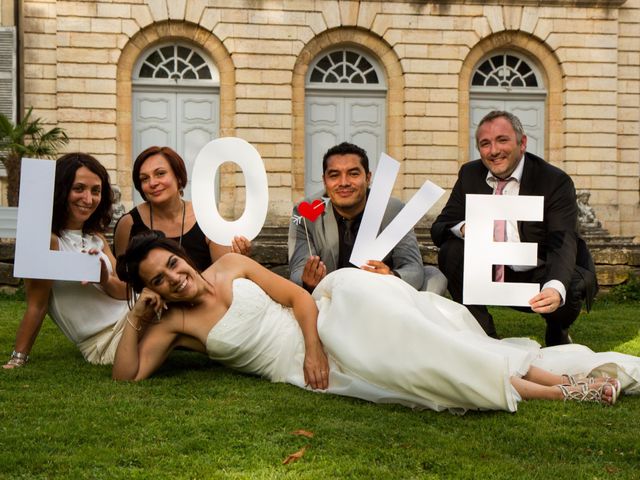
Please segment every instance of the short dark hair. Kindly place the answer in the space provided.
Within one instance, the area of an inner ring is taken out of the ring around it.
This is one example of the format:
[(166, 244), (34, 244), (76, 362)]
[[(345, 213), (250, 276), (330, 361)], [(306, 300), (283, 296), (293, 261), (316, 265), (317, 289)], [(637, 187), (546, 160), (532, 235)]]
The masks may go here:
[(178, 187), (181, 192), (187, 186), (188, 178), (185, 163), (181, 156), (171, 148), (166, 146), (162, 147), (156, 146), (150, 146), (138, 155), (133, 165), (132, 178), (134, 186), (145, 201), (147, 200), (142, 188), (140, 177), (140, 170), (144, 162), (150, 157), (157, 154), (162, 155), (168, 162), (178, 182)]
[(136, 235), (131, 238), (125, 253), (118, 256), (116, 266), (116, 272), (120, 280), (127, 284), (127, 299), (131, 305), (132, 298), (134, 300), (135, 294), (139, 294), (146, 285), (140, 276), (139, 271), (140, 265), (146, 258), (151, 250), (158, 248), (166, 250), (186, 261), (194, 270), (199, 271), (182, 246), (174, 240), (167, 238), (163, 232), (155, 230), (149, 230)]
[(493, 110), (484, 116), (479, 123), (476, 129), (475, 135), (476, 143), (476, 147), (478, 142), (478, 133), (480, 126), (497, 118), (505, 118), (512, 126), (516, 134), (516, 140), (518, 145), (521, 145), (522, 138), (525, 134), (524, 129), (520, 120), (517, 116), (507, 111)]
[(63, 155), (56, 161), (55, 182), (52, 222), (52, 233), (59, 236), (66, 225), (69, 214), (68, 196), (74, 183), (77, 170), (83, 166), (99, 177), (101, 181), (101, 199), (95, 211), (84, 223), (82, 229), (83, 233), (102, 233), (107, 230), (111, 222), (114, 197), (107, 171), (94, 157), (85, 153), (76, 152)]
[(354, 144), (343, 142), (331, 148), (325, 153), (323, 160), (323, 174), (326, 172), (328, 159), (334, 155), (341, 155), (354, 154), (359, 156), (361, 164), (368, 175), (369, 171), (369, 160), (366, 151)]

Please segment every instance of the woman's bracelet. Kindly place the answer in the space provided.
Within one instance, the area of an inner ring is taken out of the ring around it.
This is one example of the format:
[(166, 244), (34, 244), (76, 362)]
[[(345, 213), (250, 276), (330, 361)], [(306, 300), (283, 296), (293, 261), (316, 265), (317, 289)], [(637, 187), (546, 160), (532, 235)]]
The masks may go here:
[(128, 314), (126, 316), (127, 323), (128, 322), (133, 329), (139, 332), (143, 328), (140, 326), (135, 326), (131, 321)]

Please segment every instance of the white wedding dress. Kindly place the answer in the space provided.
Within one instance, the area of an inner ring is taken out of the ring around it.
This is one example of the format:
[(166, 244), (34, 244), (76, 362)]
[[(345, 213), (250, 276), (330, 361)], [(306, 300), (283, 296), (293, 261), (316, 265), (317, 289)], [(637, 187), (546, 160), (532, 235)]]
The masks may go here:
[[(318, 286), (313, 294), (319, 308), (318, 331), (330, 361), (329, 393), (355, 397), (379, 403), (398, 403), (413, 407), (462, 412), (468, 409), (482, 409), (515, 411), (520, 397), (510, 383), (510, 376), (523, 376), (532, 364), (558, 373), (586, 373), (596, 370), (619, 378), (624, 388), (631, 393), (639, 393), (640, 358), (617, 353), (595, 353), (583, 346), (573, 345), (541, 349), (538, 343), (528, 339), (495, 340), (486, 335), (465, 307), (437, 295), (417, 291), (396, 277), (380, 275), (349, 268), (330, 273)], [(306, 389), (303, 374), (304, 346), (302, 333), (290, 309), (275, 302), (253, 282), (242, 278), (233, 281), (233, 301), (228, 311), (209, 333), (205, 347), (210, 357), (232, 368), (265, 377), (275, 382), (287, 382)]]

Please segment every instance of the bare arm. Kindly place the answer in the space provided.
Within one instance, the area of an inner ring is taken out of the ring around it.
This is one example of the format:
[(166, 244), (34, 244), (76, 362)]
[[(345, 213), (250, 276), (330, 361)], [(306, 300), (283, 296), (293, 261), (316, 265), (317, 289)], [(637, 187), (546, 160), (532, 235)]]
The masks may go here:
[(126, 251), (130, 238), (131, 230), (133, 223), (133, 219), (131, 214), (127, 213), (121, 217), (116, 225), (114, 233), (114, 251), (116, 257), (122, 255)]
[(210, 240), (208, 240), (208, 245), (212, 263), (214, 263), (218, 260), (224, 255), (231, 252), (231, 247), (221, 245)]
[[(25, 283), (27, 303), (27, 307), (17, 331), (14, 349), (16, 352), (23, 353), (28, 355), (37, 337), (48, 308), (49, 297), (53, 283), (51, 280), (33, 279), (25, 279)], [(59, 248), (57, 236), (51, 235), (50, 246), (51, 250), (58, 250)], [(3, 368), (13, 368), (17, 365), (12, 365), (8, 363)]]
[(246, 257), (234, 254), (229, 254), (219, 261), (219, 271), (228, 271), (235, 277), (242, 277), (250, 279), (263, 289), (273, 300), (285, 306), (292, 308), (294, 315), (300, 326), (305, 341), (305, 360), (304, 367), (305, 381), (313, 388), (326, 389), (328, 385), (328, 379), (329, 365), (320, 340), (317, 329), (318, 309), (310, 294), (301, 287), (268, 270), (256, 262)]
[[(35, 280), (27, 279), (25, 282), (27, 298), (27, 307), (17, 331), (14, 350), (20, 353), (29, 354), (38, 334), (48, 309), (48, 303), (51, 287), (53, 282), (49, 280)], [(18, 365), (12, 365), (8, 363), (3, 368), (13, 368)]]
[(175, 320), (183, 312), (179, 309), (174, 309), (165, 313), (163, 320), (159, 323), (150, 324), (150, 320), (155, 317), (157, 309), (162, 308), (157, 295), (145, 288), (140, 295), (128, 317), (124, 330), (116, 351), (112, 373), (113, 380), (131, 380), (138, 381), (149, 377), (166, 359), (171, 350), (175, 347), (179, 337)]
[(232, 241), (232, 246), (224, 246), (209, 240), (208, 243), (211, 259), (213, 263), (220, 259), (224, 255), (228, 253), (236, 253), (247, 256), (250, 256), (252, 247), (251, 241), (242, 236), (236, 236)]
[(109, 260), (111, 267), (110, 272), (105, 265), (101, 265), (101, 275), (100, 284), (104, 291), (110, 296), (117, 299), (125, 300), (127, 299), (126, 290), (126, 284), (116, 277), (115, 270), (116, 260), (104, 236), (100, 235), (103, 242), (103, 248), (102, 250)]

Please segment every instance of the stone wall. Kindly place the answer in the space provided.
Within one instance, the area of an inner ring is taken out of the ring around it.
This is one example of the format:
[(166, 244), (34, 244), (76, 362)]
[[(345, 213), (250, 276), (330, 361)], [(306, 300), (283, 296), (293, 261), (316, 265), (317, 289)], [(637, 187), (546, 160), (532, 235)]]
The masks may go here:
[[(577, 188), (591, 190), (591, 202), (607, 230), (614, 236), (640, 236), (639, 160), (640, 154), (640, 0), (462, 2), (295, 0), (264, 2), (253, 0), (116, 0), (110, 1), (24, 0), (24, 106), (34, 105), (34, 114), (66, 129), (72, 140), (67, 150), (83, 150), (97, 156), (109, 170), (113, 181), (122, 185), (125, 203), (130, 201), (131, 135), (131, 71), (134, 54), (164, 38), (186, 39), (210, 53), (221, 73), (221, 133), (245, 138), (256, 146), (266, 164), (270, 186), (269, 225), (286, 225), (293, 203), (301, 198), (304, 167), (304, 74), (317, 53), (335, 44), (357, 45), (379, 58), (387, 73), (387, 145), (390, 154), (403, 162), (402, 171), (395, 193), (406, 200), (427, 178), (448, 189), (453, 185), (459, 165), (468, 159), (468, 78), (475, 59), (494, 49), (512, 48), (532, 55), (545, 76), (547, 91), (545, 157), (574, 177)], [(227, 170), (223, 183), (223, 210), (237, 214), (243, 203), (242, 176)], [(440, 210), (437, 205), (430, 213), (431, 218)]]

